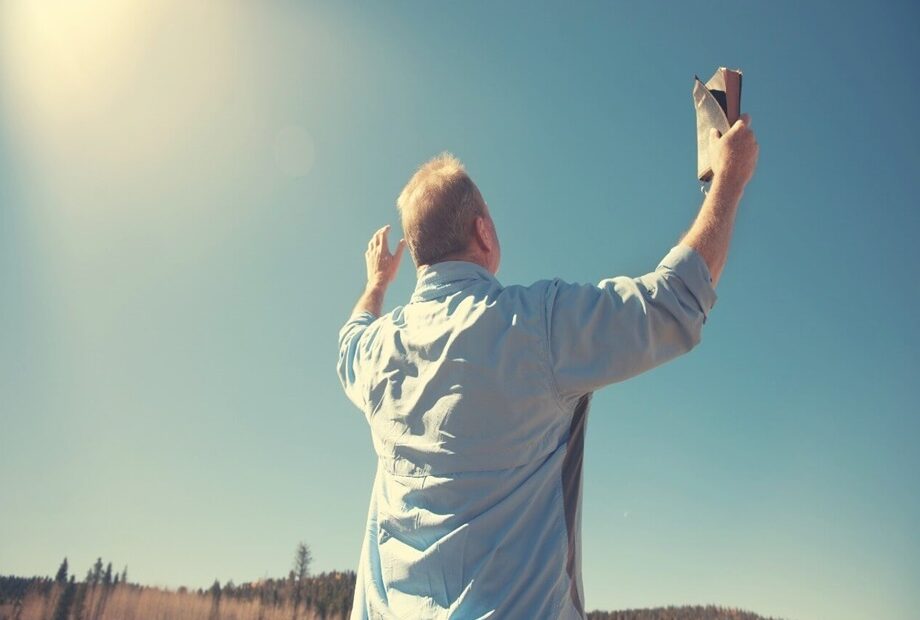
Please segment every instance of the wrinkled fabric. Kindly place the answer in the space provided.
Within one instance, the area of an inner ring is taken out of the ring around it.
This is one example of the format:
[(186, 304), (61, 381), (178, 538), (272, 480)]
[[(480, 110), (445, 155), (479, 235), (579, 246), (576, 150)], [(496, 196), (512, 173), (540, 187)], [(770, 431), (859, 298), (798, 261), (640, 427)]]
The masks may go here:
[(678, 243), (651, 273), (635, 278), (618, 276), (593, 284), (573, 284), (555, 278), (528, 285), (503, 286), (487, 269), (467, 261), (446, 261), (422, 268), (411, 301), (378, 318), (368, 312), (356, 312), (339, 331), (338, 377), (348, 397), (365, 414), (378, 460), (358, 567), (352, 619), (438, 618), (585, 619), (585, 606), (581, 572), (581, 503), (583, 448), (588, 409), (594, 390), (644, 372), (692, 349), (700, 341), (702, 327), (716, 299), (708, 267), (694, 248)]

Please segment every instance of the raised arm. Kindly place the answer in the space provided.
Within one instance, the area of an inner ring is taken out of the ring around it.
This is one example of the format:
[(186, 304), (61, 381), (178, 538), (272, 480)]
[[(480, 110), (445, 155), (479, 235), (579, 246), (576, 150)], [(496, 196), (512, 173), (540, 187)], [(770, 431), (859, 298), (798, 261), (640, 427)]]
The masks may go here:
[(725, 135), (719, 138), (719, 131), (713, 128), (710, 137), (710, 154), (714, 175), (710, 190), (694, 223), (680, 241), (696, 250), (702, 256), (710, 270), (713, 288), (717, 284), (726, 262), (736, 212), (745, 187), (752, 176), (756, 166), (759, 150), (754, 134), (750, 127), (750, 116), (744, 113)]
[(651, 369), (690, 350), (700, 342), (703, 325), (716, 300), (715, 287), (725, 264), (736, 211), (745, 186), (753, 174), (759, 149), (750, 126), (750, 118), (746, 113), (722, 138), (716, 132), (710, 136), (710, 158), (714, 171), (713, 184), (692, 227), (651, 273), (635, 278), (620, 276), (606, 279), (595, 285), (570, 284), (557, 280), (549, 286), (546, 309), (549, 344), (548, 357), (559, 396), (568, 403), (583, 394)]
[(358, 300), (349, 318), (339, 332), (339, 349), (337, 370), (340, 381), (349, 399), (362, 410), (365, 406), (365, 393), (361, 368), (364, 358), (360, 344), (363, 335), (376, 318), (381, 315), (384, 296), (388, 285), (394, 280), (405, 245), (404, 239), (399, 241), (394, 255), (390, 253), (387, 238), (390, 226), (388, 225), (379, 229), (371, 238), (365, 253), (367, 272), (367, 283), (364, 291)]
[(703, 325), (716, 300), (707, 266), (701, 255), (688, 245), (677, 244), (660, 262), (654, 271), (639, 277), (615, 276), (595, 284), (572, 284), (556, 279), (548, 287), (546, 312), (549, 344), (548, 357), (559, 397), (569, 406), (580, 396), (606, 385), (624, 380), (653, 368), (690, 350), (700, 342)]
[(367, 250), (365, 254), (367, 271), (367, 284), (352, 313), (352, 317), (361, 312), (366, 311), (376, 316), (380, 316), (384, 297), (387, 288), (395, 277), (405, 246), (405, 240), (400, 238), (394, 253), (390, 254), (387, 236), (391, 225), (387, 225), (377, 230), (369, 241)]

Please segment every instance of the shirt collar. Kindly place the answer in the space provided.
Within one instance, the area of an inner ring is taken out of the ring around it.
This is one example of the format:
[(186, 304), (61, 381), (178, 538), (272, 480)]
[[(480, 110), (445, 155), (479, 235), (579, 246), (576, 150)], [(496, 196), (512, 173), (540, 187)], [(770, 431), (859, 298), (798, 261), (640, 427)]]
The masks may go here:
[(448, 260), (425, 266), (419, 270), (417, 282), (411, 301), (425, 301), (445, 296), (469, 286), (478, 281), (486, 281), (498, 284), (498, 281), (492, 273), (479, 264), (467, 261), (457, 260)]

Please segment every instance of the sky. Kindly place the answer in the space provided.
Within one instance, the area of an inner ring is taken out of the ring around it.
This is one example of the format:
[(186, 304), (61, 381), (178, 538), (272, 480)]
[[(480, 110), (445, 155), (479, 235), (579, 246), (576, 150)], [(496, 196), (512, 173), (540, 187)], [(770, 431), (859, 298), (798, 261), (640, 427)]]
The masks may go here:
[[(584, 586), (588, 610), (713, 603), (791, 619), (912, 618), (920, 605), (920, 495), (915, 484), (920, 463), (920, 329), (918, 323), (920, 121), (917, 116), (920, 10), (912, 3), (593, 3), (354, 3), (6, 0), (0, 11), (0, 574), (51, 575), (65, 555), (79, 578), (99, 555), (139, 583), (177, 587), (287, 575), (299, 540), (313, 548), (315, 572), (356, 568), (376, 461), (365, 419), (343, 394), (335, 372), (337, 333), (365, 285), (365, 242), (384, 223), (400, 228), (394, 200), (417, 166), (445, 149), (461, 158), (489, 204), (503, 246), (499, 281), (523, 284), (554, 276), (578, 283), (649, 272), (689, 227), (702, 202), (696, 167), (692, 81), (726, 65), (744, 70), (743, 102), (760, 145), (759, 167), (743, 198), (727, 263), (700, 346), (680, 359), (595, 394), (586, 434), (583, 507)], [(416, 282), (408, 253), (385, 300), (385, 312), (407, 302)]]

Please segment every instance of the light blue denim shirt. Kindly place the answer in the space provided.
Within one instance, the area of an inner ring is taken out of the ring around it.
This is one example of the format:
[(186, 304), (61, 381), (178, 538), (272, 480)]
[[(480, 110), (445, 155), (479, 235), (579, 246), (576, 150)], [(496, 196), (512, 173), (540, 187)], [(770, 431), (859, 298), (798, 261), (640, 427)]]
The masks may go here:
[(599, 388), (637, 375), (692, 349), (700, 341), (702, 327), (716, 300), (709, 270), (698, 252), (680, 243), (665, 256), (654, 271), (640, 277), (612, 277), (594, 285), (543, 279), (529, 286), (504, 286), (485, 268), (467, 261), (446, 261), (423, 268), (410, 302), (378, 318), (368, 312), (355, 313), (340, 330), (337, 372), (347, 396), (367, 417), (378, 461), (358, 568), (352, 619), (432, 618), (583, 619), (585, 610), (581, 573), (581, 521), (582, 455), (587, 412), (592, 393)]

